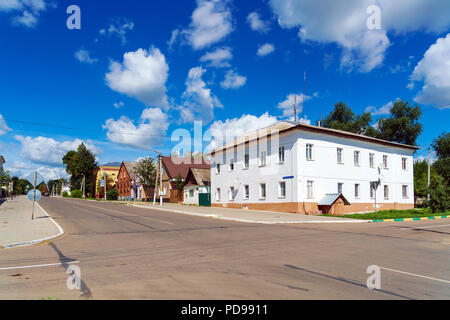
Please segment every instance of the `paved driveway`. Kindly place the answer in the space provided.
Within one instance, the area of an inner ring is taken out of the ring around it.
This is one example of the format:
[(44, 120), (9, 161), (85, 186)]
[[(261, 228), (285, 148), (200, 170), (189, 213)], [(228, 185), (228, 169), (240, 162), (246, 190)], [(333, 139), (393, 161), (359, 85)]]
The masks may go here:
[[(46, 210), (64, 229), (65, 235), (51, 242), (31, 247), (0, 250), (0, 299), (36, 299), (51, 297), (63, 299), (317, 299), (450, 299), (450, 287), (449, 222), (445, 220), (417, 222), (372, 224), (337, 224), (267, 225), (218, 220), (112, 204), (52, 198), (43, 200), (41, 204)], [(366, 268), (371, 265), (381, 266), (381, 290), (372, 291), (366, 288)], [(81, 291), (66, 289), (69, 266), (78, 266), (81, 271)]]

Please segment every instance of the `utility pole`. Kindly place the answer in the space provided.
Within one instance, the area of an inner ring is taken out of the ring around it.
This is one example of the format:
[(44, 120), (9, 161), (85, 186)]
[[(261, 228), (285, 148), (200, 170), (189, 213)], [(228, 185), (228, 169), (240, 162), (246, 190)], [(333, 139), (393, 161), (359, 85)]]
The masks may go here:
[(159, 154), (159, 164), (160, 168), (159, 172), (160, 172), (159, 176), (160, 180), (160, 206), (163, 206), (162, 189), (163, 191), (162, 182), (162, 161), (161, 154)]
[(107, 190), (107, 176), (105, 171), (103, 172), (104, 186), (104, 199), (107, 200), (107, 194), (106, 196)]
[(36, 194), (36, 190), (37, 176), (37, 172), (35, 172), (34, 187), (33, 203), (32, 214), (32, 220), (34, 220), (34, 210), (35, 204)]
[(85, 176), (83, 173), (82, 188), (83, 194), (83, 198), (85, 198)]
[(158, 163), (156, 169), (156, 176), (155, 181), (154, 194), (153, 205), (157, 204), (156, 203), (156, 191), (158, 188), (158, 183), (159, 165), (160, 157), (158, 154)]
[(427, 200), (430, 201), (430, 192), (429, 194), (430, 183), (431, 177), (430, 179), (431, 163), (430, 165), (431, 159), (431, 149), (432, 148), (428, 147), (428, 178), (427, 185), (428, 187)]

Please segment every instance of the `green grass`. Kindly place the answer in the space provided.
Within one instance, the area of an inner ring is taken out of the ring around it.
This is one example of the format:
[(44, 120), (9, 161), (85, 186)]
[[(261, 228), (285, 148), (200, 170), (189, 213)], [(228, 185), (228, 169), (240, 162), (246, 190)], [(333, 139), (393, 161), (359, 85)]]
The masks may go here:
[[(400, 210), (392, 210), (380, 211), (376, 214), (375, 212), (363, 214), (353, 214), (342, 216), (345, 218), (367, 220), (391, 219), (410, 218), (417, 218), (439, 216), (445, 216), (450, 215), (450, 210), (445, 213), (439, 213), (433, 214), (429, 209), (423, 208), (422, 209)], [(326, 216), (332, 216), (330, 215), (323, 215)]]

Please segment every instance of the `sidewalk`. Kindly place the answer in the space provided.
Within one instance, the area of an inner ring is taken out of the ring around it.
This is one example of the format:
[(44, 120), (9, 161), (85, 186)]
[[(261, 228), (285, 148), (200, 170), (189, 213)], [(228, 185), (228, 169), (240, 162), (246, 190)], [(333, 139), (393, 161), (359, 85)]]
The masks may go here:
[(163, 207), (159, 206), (159, 204), (154, 206), (150, 203), (142, 203), (140, 204), (132, 204), (133, 206), (143, 208), (179, 213), (189, 215), (226, 220), (250, 223), (271, 224), (293, 224), (316, 223), (367, 223), (370, 221), (364, 220), (349, 219), (336, 217), (310, 216), (296, 214), (275, 212), (265, 211), (245, 210), (225, 208), (207, 207), (199, 207), (168, 203), (165, 203)]
[(49, 240), (59, 236), (64, 233), (61, 227), (40, 207), (38, 203), (35, 204), (35, 219), (31, 220), (32, 210), (32, 202), (28, 200), (26, 196), (19, 196), (0, 205), (0, 248), (10, 248), (35, 244)]

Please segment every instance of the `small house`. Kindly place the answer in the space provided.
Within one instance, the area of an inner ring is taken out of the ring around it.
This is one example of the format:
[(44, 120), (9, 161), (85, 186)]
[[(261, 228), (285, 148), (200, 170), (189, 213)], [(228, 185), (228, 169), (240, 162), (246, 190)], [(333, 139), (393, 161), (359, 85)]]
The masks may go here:
[(210, 192), (211, 178), (210, 169), (196, 168), (190, 168), (187, 175), (184, 188), (184, 204), (195, 205), (210, 206), (211, 202), (210, 197)]

